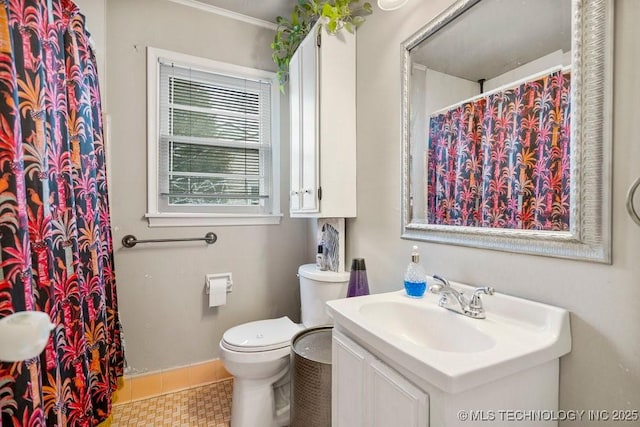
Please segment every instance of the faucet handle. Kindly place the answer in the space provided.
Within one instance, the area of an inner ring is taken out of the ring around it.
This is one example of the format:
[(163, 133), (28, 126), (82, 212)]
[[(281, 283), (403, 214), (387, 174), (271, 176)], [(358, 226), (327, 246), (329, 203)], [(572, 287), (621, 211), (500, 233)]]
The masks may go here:
[(440, 293), (441, 290), (446, 287), (449, 287), (450, 285), (448, 280), (436, 274), (432, 275), (432, 278), (442, 283), (436, 283), (429, 286), (429, 288), (430, 292), (436, 294)]
[(480, 294), (493, 295), (495, 291), (493, 287), (477, 287), (479, 288), (475, 288), (473, 292), (473, 296), (479, 296)]
[(479, 287), (474, 289), (469, 305), (471, 309), (482, 309), (482, 302), (480, 298), (481, 294), (489, 295), (493, 295), (495, 291), (493, 287)]
[(450, 285), (448, 280), (442, 277), (437, 274), (435, 274), (434, 273), (433, 278), (441, 282), (446, 286), (448, 286)]

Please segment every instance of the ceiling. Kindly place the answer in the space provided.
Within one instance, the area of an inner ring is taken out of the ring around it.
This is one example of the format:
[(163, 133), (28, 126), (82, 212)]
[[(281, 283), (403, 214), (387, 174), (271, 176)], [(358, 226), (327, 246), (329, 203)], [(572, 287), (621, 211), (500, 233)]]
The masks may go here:
[[(566, 52), (571, 50), (571, 0), (484, 0), (427, 39), (428, 40), (412, 51), (412, 60), (437, 71), (474, 81), (484, 78), (489, 79), (552, 52), (560, 50)], [(277, 16), (289, 17), (298, 0), (192, 0), (274, 23)]]
[(289, 17), (297, 0), (197, 0), (197, 1), (245, 15), (270, 22), (274, 22), (277, 16)]

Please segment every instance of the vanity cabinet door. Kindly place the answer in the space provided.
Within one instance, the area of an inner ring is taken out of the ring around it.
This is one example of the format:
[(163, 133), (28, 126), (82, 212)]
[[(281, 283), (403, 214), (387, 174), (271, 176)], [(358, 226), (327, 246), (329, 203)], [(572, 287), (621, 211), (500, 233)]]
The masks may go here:
[(369, 426), (374, 427), (427, 427), (429, 418), (428, 395), (385, 364), (378, 360), (373, 360), (369, 366), (368, 378), (369, 382), (368, 393), (369, 393), (367, 414), (370, 418)]
[(334, 329), (333, 333), (332, 364), (332, 427), (429, 427), (429, 399), (427, 393), (421, 390), (372, 354), (349, 338)]
[(364, 401), (365, 395), (365, 378), (366, 368), (372, 357), (368, 352), (345, 337), (335, 331), (333, 332), (332, 365), (332, 427), (365, 427)]

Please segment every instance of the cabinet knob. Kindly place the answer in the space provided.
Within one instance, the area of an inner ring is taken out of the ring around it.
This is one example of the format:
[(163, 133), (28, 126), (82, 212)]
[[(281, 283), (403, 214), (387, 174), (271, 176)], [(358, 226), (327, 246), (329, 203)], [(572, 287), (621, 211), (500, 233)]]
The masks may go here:
[(300, 191), (291, 191), (291, 196), (295, 196), (300, 194)]
[(306, 189), (302, 192), (306, 194), (311, 194), (313, 193), (311, 189)]

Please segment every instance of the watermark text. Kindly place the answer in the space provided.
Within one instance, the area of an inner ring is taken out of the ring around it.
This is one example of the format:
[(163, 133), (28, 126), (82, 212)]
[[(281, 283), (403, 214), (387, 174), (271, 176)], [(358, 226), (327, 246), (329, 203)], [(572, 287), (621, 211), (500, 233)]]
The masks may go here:
[(508, 410), (499, 409), (495, 410), (462, 410), (458, 411), (457, 416), (458, 420), (464, 422), (485, 422), (489, 423), (494, 421), (507, 422), (547, 422), (551, 421), (558, 422), (601, 422), (603, 421), (637, 423), (640, 419), (640, 410), (600, 410), (596, 409), (582, 410)]

